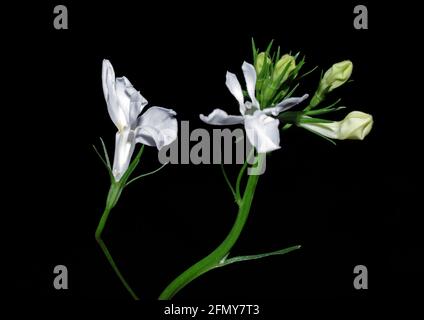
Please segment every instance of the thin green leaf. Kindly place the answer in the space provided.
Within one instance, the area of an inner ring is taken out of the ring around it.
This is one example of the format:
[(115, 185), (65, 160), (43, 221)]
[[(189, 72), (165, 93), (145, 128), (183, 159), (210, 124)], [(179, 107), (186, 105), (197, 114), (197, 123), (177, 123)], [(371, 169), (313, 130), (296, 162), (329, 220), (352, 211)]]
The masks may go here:
[(277, 47), (276, 62), (278, 62), (280, 58), (280, 46)]
[(105, 160), (109, 169), (111, 170), (111, 167), (109, 158), (106, 146), (102, 138), (100, 136), (100, 140), (102, 145), (105, 158)]
[(269, 44), (266, 50), (266, 56), (268, 56), (273, 44), (274, 40), (275, 39), (272, 39)]
[(305, 57), (302, 57), (301, 61), (297, 64), (295, 69), (291, 72), (291, 76), (292, 74), (293, 76), (292, 80), (295, 79), (303, 66), (305, 62)]
[(96, 145), (92, 145), (96, 153), (101, 160), (108, 172), (109, 176), (111, 179), (112, 182), (113, 180), (113, 175), (111, 170), (107, 163), (103, 158), (95, 146)]
[(290, 98), (296, 89), (298, 88), (299, 84), (298, 82), (293, 88), (292, 90), (291, 88), (291, 92), (290, 90), (285, 97), (286, 98)]
[(227, 175), (223, 164), (221, 162), (221, 169), (225, 180), (232, 193), (234, 198), (237, 203), (238, 201), (237, 196), (235, 191)]
[(306, 117), (302, 116), (304, 117), (300, 117), (298, 121), (300, 123), (329, 123), (333, 122), (333, 121), (325, 119), (318, 118)]
[(312, 116), (318, 115), (325, 114), (338, 111), (347, 108), (344, 106), (339, 106), (341, 107), (333, 108), (326, 108), (315, 110), (311, 110), (306, 112), (305, 114)]
[(104, 159), (98, 151), (94, 144), (92, 145), (96, 153), (101, 160), (102, 162), (109, 171), (109, 167)]
[(305, 110), (305, 114), (312, 116), (313, 115), (318, 115), (327, 113), (332, 112), (338, 111), (347, 107), (342, 106), (335, 108), (334, 108), (341, 100), (342, 99), (338, 99), (337, 101), (326, 107), (315, 110), (309, 110), (311, 109)]
[(254, 255), (240, 256), (228, 259), (223, 259), (217, 267), (221, 267), (226, 266), (233, 263), (247, 261), (260, 259), (272, 256), (279, 255), (283, 255), (293, 251), (301, 248), (301, 245), (297, 245), (295, 246), (294, 246), (279, 250), (267, 253), (260, 254)]
[(288, 123), (284, 125), (281, 129), (283, 131), (287, 130), (293, 125), (290, 123)]
[(254, 153), (254, 151), (253, 147), (245, 161), (245, 162), (239, 172), (236, 183), (236, 198), (238, 203), (240, 203), (242, 199), (240, 192), (240, 188), (241, 180), (246, 169), (248, 164), (248, 160), (252, 157)]
[(246, 170), (248, 163), (247, 158), (241, 169), (237, 178), (236, 187), (236, 196), (237, 202), (240, 202), (242, 199), (242, 197), (240, 193), (240, 188), (241, 180), (243, 176), (243, 175)]
[(119, 182), (126, 186), (126, 181), (127, 181), (129, 177), (135, 169), (139, 162), (142, 154), (144, 150), (145, 145), (142, 145), (139, 151), (134, 159), (130, 164), (128, 168)]
[(286, 97), (287, 93), (289, 87), (287, 86), (286, 88), (283, 84), (284, 89), (281, 89), (275, 96), (273, 102), (273, 104), (277, 104), (276, 103), (281, 101)]
[[(315, 110), (311, 110), (311, 105), (309, 104), (307, 108), (304, 109), (306, 115), (315, 115), (322, 114), (330, 112), (332, 112), (332, 110), (337, 111), (340, 109), (338, 108), (332, 108), (336, 105), (341, 101), (340, 97), (339, 99), (335, 101), (335, 102), (328, 106), (320, 109)], [(345, 107), (339, 107), (343, 109)], [(331, 110), (329, 111), (325, 111), (329, 109)]]
[(314, 68), (309, 71), (308, 71), (300, 76), (299, 79), (301, 79), (315, 71), (318, 67), (319, 66), (315, 66)]
[(311, 130), (301, 127), (304, 129), (314, 134), (315, 134), (320, 137), (326, 140), (332, 144), (336, 146), (337, 145), (336, 142), (329, 138), (321, 134)]
[(251, 40), (252, 46), (253, 60), (253, 64), (256, 65), (257, 56), (258, 54), (254, 40), (253, 36)]
[(124, 185), (127, 186), (133, 182), (139, 179), (153, 174), (159, 171), (167, 165), (169, 163), (166, 163), (164, 164), (160, 167), (150, 172), (143, 174), (140, 175), (132, 179)]
[(324, 119), (319, 118), (315, 118), (305, 116), (299, 117), (298, 123), (328, 123), (333, 122), (335, 121)]
[(341, 100), (341, 98), (340, 98), (333, 103), (327, 107), (326, 108), (326, 109), (331, 108), (332, 108), (338, 104)]

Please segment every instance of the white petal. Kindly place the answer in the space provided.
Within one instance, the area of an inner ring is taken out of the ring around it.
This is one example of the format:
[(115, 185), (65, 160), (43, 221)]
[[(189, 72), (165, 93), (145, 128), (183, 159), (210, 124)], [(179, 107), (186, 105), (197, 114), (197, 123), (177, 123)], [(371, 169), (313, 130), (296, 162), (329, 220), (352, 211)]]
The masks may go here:
[(126, 118), (126, 123), (128, 127), (134, 127), (138, 116), (141, 112), (143, 108), (147, 105), (147, 101), (132, 85), (129, 80), (125, 77), (116, 78), (116, 93), (119, 105), (123, 112)]
[(255, 90), (257, 75), (256, 77), (256, 72), (254, 66), (246, 62), (244, 62), (242, 66), (242, 69), (244, 74), (246, 85), (247, 90), (252, 102), (253, 107), (259, 108), (259, 104), (255, 96)]
[(264, 109), (263, 112), (268, 115), (278, 116), (278, 114), (284, 111), (286, 111), (307, 99), (310, 96), (307, 94), (305, 94), (301, 97), (296, 97), (288, 98), (282, 101), (273, 107)]
[(220, 109), (214, 109), (207, 117), (202, 114), (200, 115), (200, 119), (204, 122), (208, 124), (215, 125), (230, 125), (243, 123), (243, 116), (239, 116), (229, 115), (224, 111)]
[(110, 62), (105, 59), (102, 66), (102, 82), (104, 95), (107, 105), (109, 115), (111, 119), (119, 130), (127, 125), (127, 118), (124, 113), (119, 104), (116, 92), (115, 83), (115, 75), (114, 70)]
[(102, 83), (105, 100), (109, 99), (108, 98), (108, 89), (109, 87), (108, 82), (112, 82), (113, 83), (115, 79), (115, 75), (113, 67), (108, 59), (104, 59), (102, 65)]
[(243, 93), (239, 82), (235, 74), (231, 73), (232, 72), (227, 72), (226, 77), (226, 85), (229, 90), (239, 103), (239, 109), (241, 114), (244, 115), (245, 111), (244, 100)]
[(134, 150), (135, 144), (135, 140), (134, 131), (130, 130), (131, 129), (127, 129), (121, 132), (118, 131), (116, 135), (115, 148), (114, 160), (113, 165), (113, 170), (112, 172), (114, 176), (116, 181), (119, 181), (124, 174), (128, 168)]
[(266, 115), (261, 111), (257, 110), (253, 115), (245, 115), (245, 126), (246, 134), (251, 144), (256, 147), (258, 153), (264, 153), (272, 151), (280, 148), (280, 136), (278, 126), (280, 121)]
[(139, 119), (136, 131), (136, 141), (150, 146), (156, 146), (159, 150), (163, 147), (172, 143), (177, 138), (178, 128), (177, 120), (175, 118), (176, 113), (173, 110), (159, 107), (150, 107)]
[(129, 112), (130, 110), (129, 117), (129, 122), (132, 130), (137, 126), (138, 119), (137, 121), (139, 115), (147, 104), (148, 104), (147, 100), (137, 91), (135, 91), (132, 95), (130, 99), (130, 103)]
[(338, 139), (339, 135), (340, 127), (340, 123), (338, 122), (329, 122), (327, 123), (300, 123), (299, 126), (308, 130), (314, 132), (331, 139)]

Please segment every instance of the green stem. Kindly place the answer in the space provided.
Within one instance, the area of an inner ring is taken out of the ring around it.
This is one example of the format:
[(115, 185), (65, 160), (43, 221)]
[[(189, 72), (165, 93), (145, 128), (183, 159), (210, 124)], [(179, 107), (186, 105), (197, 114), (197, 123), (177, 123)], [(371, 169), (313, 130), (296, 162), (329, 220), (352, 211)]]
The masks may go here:
[(116, 203), (119, 197), (122, 190), (121, 185), (117, 183), (113, 183), (111, 187), (109, 192), (107, 204), (105, 209), (102, 215), (96, 230), (95, 234), (95, 238), (100, 247), (107, 259), (109, 263), (118, 277), (123, 285), (130, 294), (134, 300), (139, 300), (138, 296), (134, 292), (125, 279), (119, 270), (110, 253), (106, 245), (102, 239), (101, 236), (106, 224), (107, 220), (112, 209)]
[[(205, 273), (218, 266), (228, 254), (235, 244), (239, 237), (242, 231), (248, 217), (259, 177), (259, 175), (250, 175), (248, 179), (243, 197), (240, 202), (238, 214), (235, 222), (231, 230), (225, 239), (214, 251), (182, 273), (168, 285), (158, 298), (161, 300), (168, 300), (172, 298), (182, 289), (192, 281)], [(258, 167), (262, 165), (262, 163), (259, 159)]]

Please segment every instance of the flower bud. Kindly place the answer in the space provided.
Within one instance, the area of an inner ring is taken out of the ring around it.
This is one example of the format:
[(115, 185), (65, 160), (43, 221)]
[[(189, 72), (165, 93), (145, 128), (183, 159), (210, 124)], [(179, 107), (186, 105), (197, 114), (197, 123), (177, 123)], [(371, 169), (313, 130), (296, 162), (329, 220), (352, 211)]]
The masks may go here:
[(373, 119), (372, 115), (368, 114), (358, 111), (353, 111), (348, 114), (343, 120), (337, 122), (307, 123), (303, 123), (300, 120), (299, 126), (313, 132), (324, 136), (333, 139), (343, 140), (347, 139), (358, 140), (362, 140), (368, 135), (372, 128), (373, 124)]
[(310, 107), (313, 108), (315, 107), (323, 101), (327, 93), (344, 84), (350, 77), (352, 72), (353, 66), (352, 61), (346, 60), (335, 64), (325, 72), (324, 76), (321, 80), (318, 88), (311, 100)]
[(273, 81), (278, 81), (283, 72), (286, 71), (283, 77), (280, 81), (280, 83), (284, 82), (288, 77), (292, 71), (296, 68), (295, 58), (291, 55), (285, 54), (279, 60), (276, 64), (275, 67), (273, 74)]
[(320, 83), (320, 91), (324, 93), (330, 92), (336, 88), (344, 84), (350, 77), (352, 72), (353, 66), (352, 61), (346, 60), (341, 62), (334, 64), (331, 68), (327, 70), (322, 79)]
[[(255, 68), (257, 75), (259, 75), (262, 70), (264, 64), (266, 53), (264, 52), (262, 52), (258, 54), (256, 59)], [(266, 57), (266, 61), (268, 65), (271, 63), (271, 59), (268, 57)]]

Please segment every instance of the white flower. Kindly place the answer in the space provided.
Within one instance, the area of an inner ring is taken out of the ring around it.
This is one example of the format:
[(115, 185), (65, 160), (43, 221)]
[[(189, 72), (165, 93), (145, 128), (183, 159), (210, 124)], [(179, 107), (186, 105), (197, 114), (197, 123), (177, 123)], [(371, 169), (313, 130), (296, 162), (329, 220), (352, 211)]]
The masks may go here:
[(115, 151), (112, 172), (116, 181), (119, 181), (128, 168), (134, 149), (136, 143), (140, 143), (151, 146), (156, 146), (159, 150), (163, 147), (173, 142), (177, 137), (178, 127), (175, 117), (176, 113), (172, 110), (159, 107), (150, 107), (143, 115), (139, 116), (142, 111), (148, 102), (131, 84), (129, 80), (125, 77), (115, 78), (114, 70), (111, 64), (108, 60), (103, 60), (102, 73), (102, 78), (103, 90), (108, 110), (110, 117), (118, 129), (116, 136)]
[(247, 136), (251, 144), (256, 148), (259, 153), (266, 153), (280, 148), (279, 120), (270, 116), (278, 116), (278, 114), (289, 109), (298, 104), (307, 98), (307, 94), (301, 97), (296, 97), (285, 99), (273, 107), (267, 108), (261, 110), (255, 95), (256, 77), (257, 79), (255, 68), (250, 64), (244, 61), (242, 68), (246, 84), (247, 91), (251, 101), (244, 101), (242, 89), (238, 80), (235, 74), (227, 72), (226, 77), (226, 85), (239, 104), (239, 110), (241, 115), (229, 115), (224, 111), (220, 109), (216, 109), (206, 117), (201, 113), (200, 118), (203, 122), (214, 125), (223, 125), (244, 124)]
[(344, 139), (362, 140), (368, 135), (372, 128), (373, 124), (373, 119), (372, 115), (365, 113), (357, 111), (353, 111), (348, 114), (343, 120), (337, 122), (313, 123), (298, 123), (299, 126), (329, 138), (333, 139), (346, 140)]

